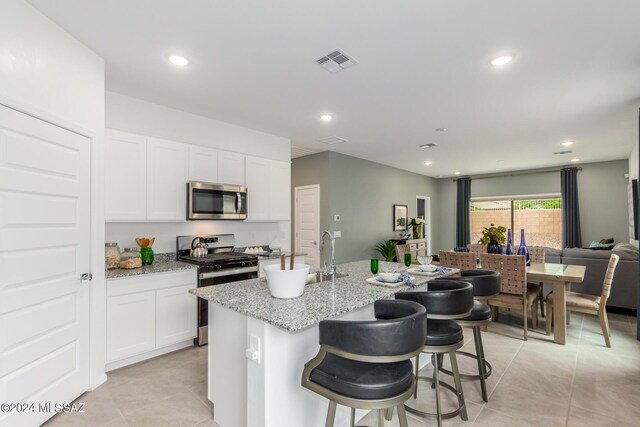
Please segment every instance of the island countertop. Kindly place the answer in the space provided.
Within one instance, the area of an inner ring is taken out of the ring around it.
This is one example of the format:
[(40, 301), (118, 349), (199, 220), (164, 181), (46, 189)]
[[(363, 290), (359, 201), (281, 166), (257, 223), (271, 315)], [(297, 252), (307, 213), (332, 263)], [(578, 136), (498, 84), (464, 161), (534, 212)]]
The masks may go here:
[[(330, 281), (307, 284), (303, 296), (293, 299), (278, 299), (271, 296), (266, 282), (264, 278), (198, 288), (190, 290), (192, 294), (227, 308), (261, 320), (288, 331), (293, 332), (312, 326), (322, 321), (371, 304), (375, 301), (392, 297), (395, 293), (410, 288), (405, 285), (392, 288), (368, 284), (365, 280), (371, 276), (369, 269), (369, 260), (340, 264), (337, 272), (349, 274), (345, 277), (337, 278), (334, 291)], [(412, 276), (417, 284), (424, 284), (434, 278), (456, 274), (459, 270), (454, 269), (440, 276)]]

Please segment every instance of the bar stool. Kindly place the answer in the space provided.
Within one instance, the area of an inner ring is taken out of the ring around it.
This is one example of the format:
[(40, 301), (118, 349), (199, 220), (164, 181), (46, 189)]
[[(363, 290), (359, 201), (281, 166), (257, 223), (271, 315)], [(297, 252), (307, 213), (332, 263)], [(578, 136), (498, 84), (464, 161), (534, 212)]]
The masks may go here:
[(404, 403), (413, 393), (416, 385), (411, 358), (419, 354), (426, 339), (426, 310), (422, 305), (409, 301), (379, 300), (374, 303), (375, 321), (355, 321), (325, 320), (319, 323), (319, 337), (320, 349), (315, 358), (305, 364), (302, 379), (302, 386), (330, 400), (325, 427), (333, 427), (336, 413), (337, 403), (351, 408), (351, 427), (355, 425), (355, 408), (378, 410), (378, 427), (383, 427), (385, 410), (390, 417), (394, 407), (398, 408), (398, 416), (401, 427), (408, 427)]
[[(444, 279), (428, 282), (426, 291), (412, 291), (395, 293), (396, 300), (406, 300), (418, 302), (426, 308), (427, 314), (427, 336), (421, 352), (434, 354), (432, 361), (434, 365), (434, 378), (419, 376), (419, 354), (416, 355), (415, 370), (415, 375), (418, 380), (424, 380), (435, 384), (436, 402), (436, 414), (428, 413), (409, 406), (405, 404), (406, 410), (413, 414), (423, 417), (436, 417), (438, 426), (442, 426), (442, 419), (447, 419), (460, 415), (463, 420), (468, 420), (467, 412), (456, 357), (456, 351), (463, 346), (463, 334), (462, 327), (453, 320), (468, 317), (473, 307), (473, 288), (471, 284), (457, 280)], [(455, 393), (458, 399), (458, 406), (455, 410), (448, 413), (442, 413), (440, 397), (440, 386)], [(439, 381), (439, 368), (444, 354), (449, 354), (451, 362), (455, 386)], [(417, 386), (413, 396), (417, 399)]]
[[(486, 327), (491, 321), (491, 312), (490, 308), (486, 303), (487, 299), (499, 294), (500, 290), (500, 273), (490, 270), (484, 270), (478, 269), (474, 270), (462, 270), (460, 280), (472, 284), (475, 301), (470, 315), (463, 319), (457, 320), (457, 323), (462, 326), (472, 327), (476, 354), (471, 353), (458, 350), (457, 354), (476, 359), (478, 366), (478, 375), (461, 373), (460, 377), (464, 379), (479, 380), (481, 385), (481, 391), (483, 400), (488, 403), (488, 398), (486, 384), (486, 379), (491, 375), (492, 369), (491, 365), (485, 358), (481, 333), (481, 329)], [(452, 371), (445, 369), (440, 364), (440, 371), (449, 375), (453, 375)], [(437, 281), (443, 279), (434, 279)]]

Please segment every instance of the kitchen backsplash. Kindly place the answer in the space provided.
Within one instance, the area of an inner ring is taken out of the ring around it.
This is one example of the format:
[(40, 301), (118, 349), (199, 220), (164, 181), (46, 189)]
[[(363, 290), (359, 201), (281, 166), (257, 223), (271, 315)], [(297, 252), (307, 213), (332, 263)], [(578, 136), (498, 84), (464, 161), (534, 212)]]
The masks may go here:
[(213, 234), (235, 234), (236, 247), (247, 247), (267, 245), (277, 238), (280, 242), (284, 251), (290, 250), (290, 221), (260, 223), (259, 222), (215, 221), (188, 221), (179, 223), (105, 223), (105, 230), (106, 242), (117, 242), (121, 248), (136, 246), (135, 237), (156, 237), (153, 247), (155, 253), (167, 253), (176, 251), (176, 237), (182, 235)]

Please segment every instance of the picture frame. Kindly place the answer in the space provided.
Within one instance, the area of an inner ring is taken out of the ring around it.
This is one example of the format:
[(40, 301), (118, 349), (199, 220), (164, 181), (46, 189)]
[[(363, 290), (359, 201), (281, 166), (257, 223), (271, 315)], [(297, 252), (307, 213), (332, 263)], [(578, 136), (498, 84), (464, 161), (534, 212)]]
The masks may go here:
[(408, 205), (393, 204), (393, 231), (407, 231), (408, 227)]

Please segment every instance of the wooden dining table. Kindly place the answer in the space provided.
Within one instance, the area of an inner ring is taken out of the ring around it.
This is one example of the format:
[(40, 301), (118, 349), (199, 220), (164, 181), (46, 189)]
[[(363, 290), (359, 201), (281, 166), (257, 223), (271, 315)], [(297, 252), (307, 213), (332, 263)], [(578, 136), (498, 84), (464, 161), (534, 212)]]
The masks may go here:
[(586, 266), (549, 263), (532, 263), (527, 269), (527, 282), (539, 282), (552, 283), (553, 287), (554, 300), (553, 304), (554, 338), (554, 342), (562, 345), (566, 344), (566, 293), (571, 283), (582, 283), (584, 279)]

